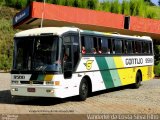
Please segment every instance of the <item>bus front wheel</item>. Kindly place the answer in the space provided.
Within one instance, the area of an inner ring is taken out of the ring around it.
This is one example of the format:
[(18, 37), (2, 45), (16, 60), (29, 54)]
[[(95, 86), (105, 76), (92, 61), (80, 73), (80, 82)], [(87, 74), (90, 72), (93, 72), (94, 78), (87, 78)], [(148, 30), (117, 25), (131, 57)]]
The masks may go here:
[(135, 83), (133, 84), (133, 88), (138, 89), (141, 85), (142, 77), (141, 72), (138, 71), (136, 75)]
[(86, 99), (88, 96), (89, 90), (89, 86), (87, 80), (84, 78), (83, 78), (80, 84), (79, 91), (79, 100), (82, 101), (86, 100)]

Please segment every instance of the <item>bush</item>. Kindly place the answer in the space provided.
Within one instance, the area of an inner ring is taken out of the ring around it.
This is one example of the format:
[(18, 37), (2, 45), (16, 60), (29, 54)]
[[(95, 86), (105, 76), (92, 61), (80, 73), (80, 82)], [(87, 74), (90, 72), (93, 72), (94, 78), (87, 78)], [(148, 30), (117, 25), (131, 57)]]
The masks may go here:
[(154, 66), (154, 72), (156, 77), (159, 77), (160, 75), (160, 61), (159, 64)]

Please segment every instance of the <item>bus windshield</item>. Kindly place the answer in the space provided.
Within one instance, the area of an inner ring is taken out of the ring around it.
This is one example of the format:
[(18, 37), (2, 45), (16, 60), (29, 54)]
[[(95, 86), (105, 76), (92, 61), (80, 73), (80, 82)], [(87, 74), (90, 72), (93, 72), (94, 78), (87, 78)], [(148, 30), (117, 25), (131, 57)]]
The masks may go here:
[(58, 48), (59, 37), (57, 36), (41, 36), (39, 37), (27, 37), (15, 38), (15, 42), (14, 57), (14, 62), (13, 69), (16, 70), (29, 70), (46, 71), (59, 71), (60, 67), (60, 65), (58, 61)]

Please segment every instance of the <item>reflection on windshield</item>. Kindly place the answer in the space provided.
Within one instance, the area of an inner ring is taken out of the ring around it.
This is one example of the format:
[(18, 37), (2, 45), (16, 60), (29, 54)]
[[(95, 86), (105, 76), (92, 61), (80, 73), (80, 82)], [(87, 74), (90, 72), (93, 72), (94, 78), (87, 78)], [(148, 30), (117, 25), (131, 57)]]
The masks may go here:
[(21, 70), (32, 70), (49, 71), (56, 71), (59, 69), (60, 65), (55, 62), (58, 60), (58, 36), (42, 36), (40, 37), (16, 38), (15, 41), (15, 50), (14, 69)]

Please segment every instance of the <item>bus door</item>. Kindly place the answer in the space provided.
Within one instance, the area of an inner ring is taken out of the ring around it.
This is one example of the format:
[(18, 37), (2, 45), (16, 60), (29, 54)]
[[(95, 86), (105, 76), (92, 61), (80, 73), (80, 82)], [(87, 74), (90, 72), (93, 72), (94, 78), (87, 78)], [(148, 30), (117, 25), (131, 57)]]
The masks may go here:
[(63, 68), (64, 78), (66, 78), (67, 79), (72, 77), (72, 73), (77, 70), (76, 69), (79, 59), (79, 49), (78, 40), (78, 36), (74, 35), (76, 36), (73, 35), (71, 36), (69, 36), (63, 37), (63, 52), (64, 50), (63, 55)]

